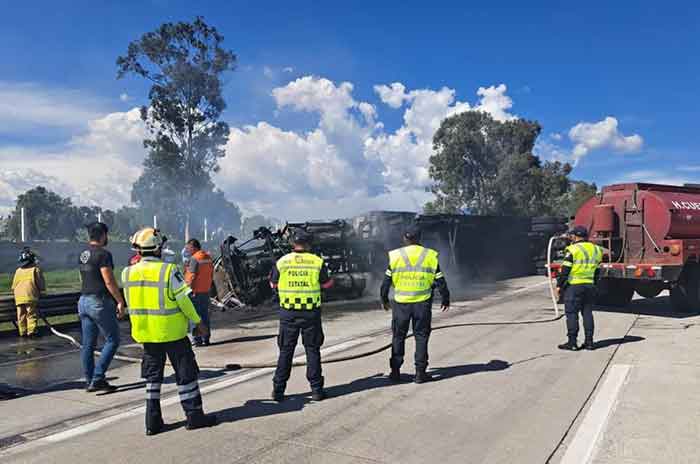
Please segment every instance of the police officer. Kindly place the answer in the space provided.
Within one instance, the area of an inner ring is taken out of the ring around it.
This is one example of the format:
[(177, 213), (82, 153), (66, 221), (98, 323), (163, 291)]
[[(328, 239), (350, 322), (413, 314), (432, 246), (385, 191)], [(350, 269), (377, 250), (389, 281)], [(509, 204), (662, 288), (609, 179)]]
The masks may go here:
[[(558, 349), (576, 351), (583, 348), (593, 350), (594, 321), (592, 308), (596, 297), (596, 288), (595, 284), (598, 270), (605, 250), (601, 247), (588, 241), (588, 230), (582, 226), (578, 226), (567, 232), (572, 243), (567, 247), (557, 283), (558, 292), (564, 294), (566, 320), (568, 341), (558, 346)], [(582, 315), (585, 335), (584, 346), (578, 347), (577, 342), (579, 327), (578, 317), (579, 311)]]
[(311, 234), (301, 229), (296, 229), (292, 237), (293, 251), (280, 258), (271, 272), (270, 283), (272, 287), (277, 289), (279, 297), (279, 316), (280, 320), (278, 337), (279, 355), (277, 366), (273, 380), (272, 399), (278, 402), (283, 401), (287, 382), (290, 376), (294, 353), (300, 332), (306, 353), (307, 365), (306, 375), (311, 387), (313, 401), (321, 401), (326, 396), (323, 389), (324, 381), (322, 374), (320, 349), (324, 341), (321, 318), (321, 289), (330, 288), (333, 284), (322, 259), (310, 252), (312, 238)]
[(198, 385), (199, 370), (188, 336), (188, 321), (198, 325), (199, 334), (205, 335), (206, 330), (189, 297), (191, 291), (176, 265), (164, 263), (161, 258), (162, 247), (167, 239), (155, 228), (145, 228), (135, 233), (131, 240), (132, 246), (141, 257), (140, 261), (124, 269), (122, 273), (122, 280), (132, 327), (132, 338), (143, 345), (142, 376), (146, 381), (146, 435), (153, 435), (165, 430), (160, 407), (160, 395), (163, 378), (166, 354), (174, 369), (180, 401), (187, 418), (186, 426), (188, 430), (212, 426), (217, 423), (217, 417), (203, 414), (202, 401)]
[[(392, 309), (392, 352), (390, 360), (391, 373), (389, 378), (395, 382), (400, 382), (400, 369), (404, 361), (405, 340), (412, 321), (415, 340), (415, 364), (416, 370), (415, 383), (422, 383), (434, 379), (426, 372), (428, 364), (428, 342), (431, 329), (433, 288), (437, 286), (442, 298), (441, 310), (445, 311), (449, 308), (450, 302), (449, 293), (444, 276), (440, 269), (438, 261), (438, 253), (434, 250), (419, 245), (420, 230), (414, 226), (405, 232), (403, 238), (405, 246), (389, 252), (389, 264), (380, 292), (383, 306), (386, 311)], [(394, 301), (393, 308), (389, 303), (389, 289), (394, 286)]]

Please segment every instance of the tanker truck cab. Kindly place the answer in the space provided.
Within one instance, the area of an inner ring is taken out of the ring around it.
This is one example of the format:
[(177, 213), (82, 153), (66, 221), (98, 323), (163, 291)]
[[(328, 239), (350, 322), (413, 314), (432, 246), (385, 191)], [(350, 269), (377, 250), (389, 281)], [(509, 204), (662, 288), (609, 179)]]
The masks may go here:
[[(673, 309), (679, 312), (689, 312), (700, 311), (700, 186), (689, 185), (678, 186), (638, 183), (607, 185), (602, 191), (581, 206), (576, 213), (572, 226), (585, 226), (589, 231), (590, 241), (610, 251), (600, 266), (598, 284), (600, 305), (611, 306), (625, 306), (630, 302), (635, 291), (642, 297), (653, 298), (666, 289), (670, 290)], [(557, 276), (562, 264), (553, 262), (550, 271), (553, 277)]]

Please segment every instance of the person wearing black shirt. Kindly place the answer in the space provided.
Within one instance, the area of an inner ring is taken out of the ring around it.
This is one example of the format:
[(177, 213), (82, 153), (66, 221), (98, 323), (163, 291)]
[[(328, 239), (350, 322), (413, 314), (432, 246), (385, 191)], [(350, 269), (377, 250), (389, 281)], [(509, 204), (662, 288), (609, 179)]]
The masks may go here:
[[(113, 274), (114, 263), (111, 253), (104, 248), (108, 242), (108, 228), (104, 223), (97, 222), (87, 225), (89, 240), (88, 247), (80, 254), (79, 265), (81, 280), (81, 294), (78, 304), (78, 309), (82, 331), (82, 341), (81, 358), (86, 380), (88, 392), (101, 391), (112, 391), (116, 388), (105, 381), (105, 374), (120, 344), (120, 335), (117, 318), (124, 315), (125, 302), (120, 292)], [(93, 356), (99, 332), (103, 335), (105, 342), (99, 358), (96, 363)]]

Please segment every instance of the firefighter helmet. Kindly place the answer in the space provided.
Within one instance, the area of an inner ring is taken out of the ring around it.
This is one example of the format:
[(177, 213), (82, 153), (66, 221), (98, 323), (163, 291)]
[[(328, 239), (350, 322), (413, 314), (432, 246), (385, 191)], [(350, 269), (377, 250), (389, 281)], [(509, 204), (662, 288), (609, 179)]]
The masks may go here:
[(130, 241), (133, 249), (139, 251), (153, 251), (162, 247), (167, 239), (166, 237), (161, 234), (159, 230), (151, 227), (147, 227), (138, 231), (131, 237)]

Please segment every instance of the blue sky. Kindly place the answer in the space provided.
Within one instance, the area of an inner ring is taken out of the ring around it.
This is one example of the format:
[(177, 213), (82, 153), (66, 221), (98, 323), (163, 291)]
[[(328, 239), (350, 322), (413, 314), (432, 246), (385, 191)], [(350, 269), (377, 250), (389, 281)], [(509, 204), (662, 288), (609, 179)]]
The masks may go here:
[[(503, 107), (507, 114), (538, 120), (544, 127), (540, 154), (570, 160), (579, 144), (574, 177), (602, 184), (626, 179), (676, 182), (700, 180), (697, 126), (700, 74), (700, 8), (696, 2), (509, 2), (496, 3), (438, 2), (196, 2), (155, 0), (138, 2), (15, 2), (3, 6), (0, 29), (0, 97), (5, 96), (5, 118), (0, 114), (0, 155), (1, 193), (9, 194), (25, 185), (15, 180), (23, 168), (17, 154), (31, 165), (33, 179), (45, 178), (88, 202), (100, 201), (92, 186), (84, 186), (75, 174), (62, 175), (58, 160), (84, 160), (90, 150), (102, 150), (113, 126), (95, 127), (106, 115), (123, 114), (146, 101), (147, 85), (133, 78), (117, 81), (114, 61), (132, 39), (166, 21), (189, 20), (200, 14), (226, 36), (225, 44), (239, 55), (239, 70), (226, 77), (227, 122), (243, 131), (237, 150), (244, 153), (254, 137), (243, 127), (264, 122), (280, 131), (256, 135), (276, 137), (273, 146), (279, 148), (288, 133), (300, 137), (288, 143), (310, 145), (300, 157), (313, 160), (318, 145), (306, 135), (314, 131), (327, 138), (322, 153), (337, 150), (338, 170), (358, 167), (360, 154), (345, 152), (359, 140), (387, 138), (375, 151), (385, 169), (409, 177), (398, 154), (386, 154), (402, 126), (417, 134), (406, 121), (408, 110), (419, 113), (418, 94), (409, 97), (410, 91), (452, 89), (456, 102), (479, 106), (478, 88), (505, 85), (513, 107)], [(345, 81), (353, 86), (335, 95), (358, 103), (341, 116), (324, 112), (327, 99), (310, 106), (301, 103), (299, 94), (324, 88), (327, 79), (338, 90)], [(230, 179), (221, 179), (228, 196), (250, 210), (274, 213), (274, 197), (285, 189), (268, 192), (260, 202), (242, 192), (246, 177), (232, 167)], [(347, 190), (331, 196), (320, 193), (337, 185), (309, 177), (307, 197), (326, 206), (361, 195), (359, 204), (371, 206), (370, 194)], [(385, 103), (373, 86), (400, 82), (406, 90), (400, 108)], [(130, 176), (137, 175), (139, 155), (119, 152), (108, 162), (125, 162)], [(54, 110), (12, 112), (23, 103), (38, 99)], [(372, 122), (358, 115), (360, 101), (375, 107)], [(135, 149), (132, 138), (108, 143), (115, 151)], [(297, 93), (272, 93), (308, 76), (311, 80), (293, 88)], [(359, 131), (345, 146), (338, 145), (349, 130)], [(401, 183), (395, 179), (386, 185), (399, 192)], [(400, 193), (388, 203), (401, 208)], [(44, 167), (39, 162), (44, 157), (53, 161)], [(579, 136), (569, 134), (580, 123)], [(129, 191), (120, 187), (111, 197)]]

